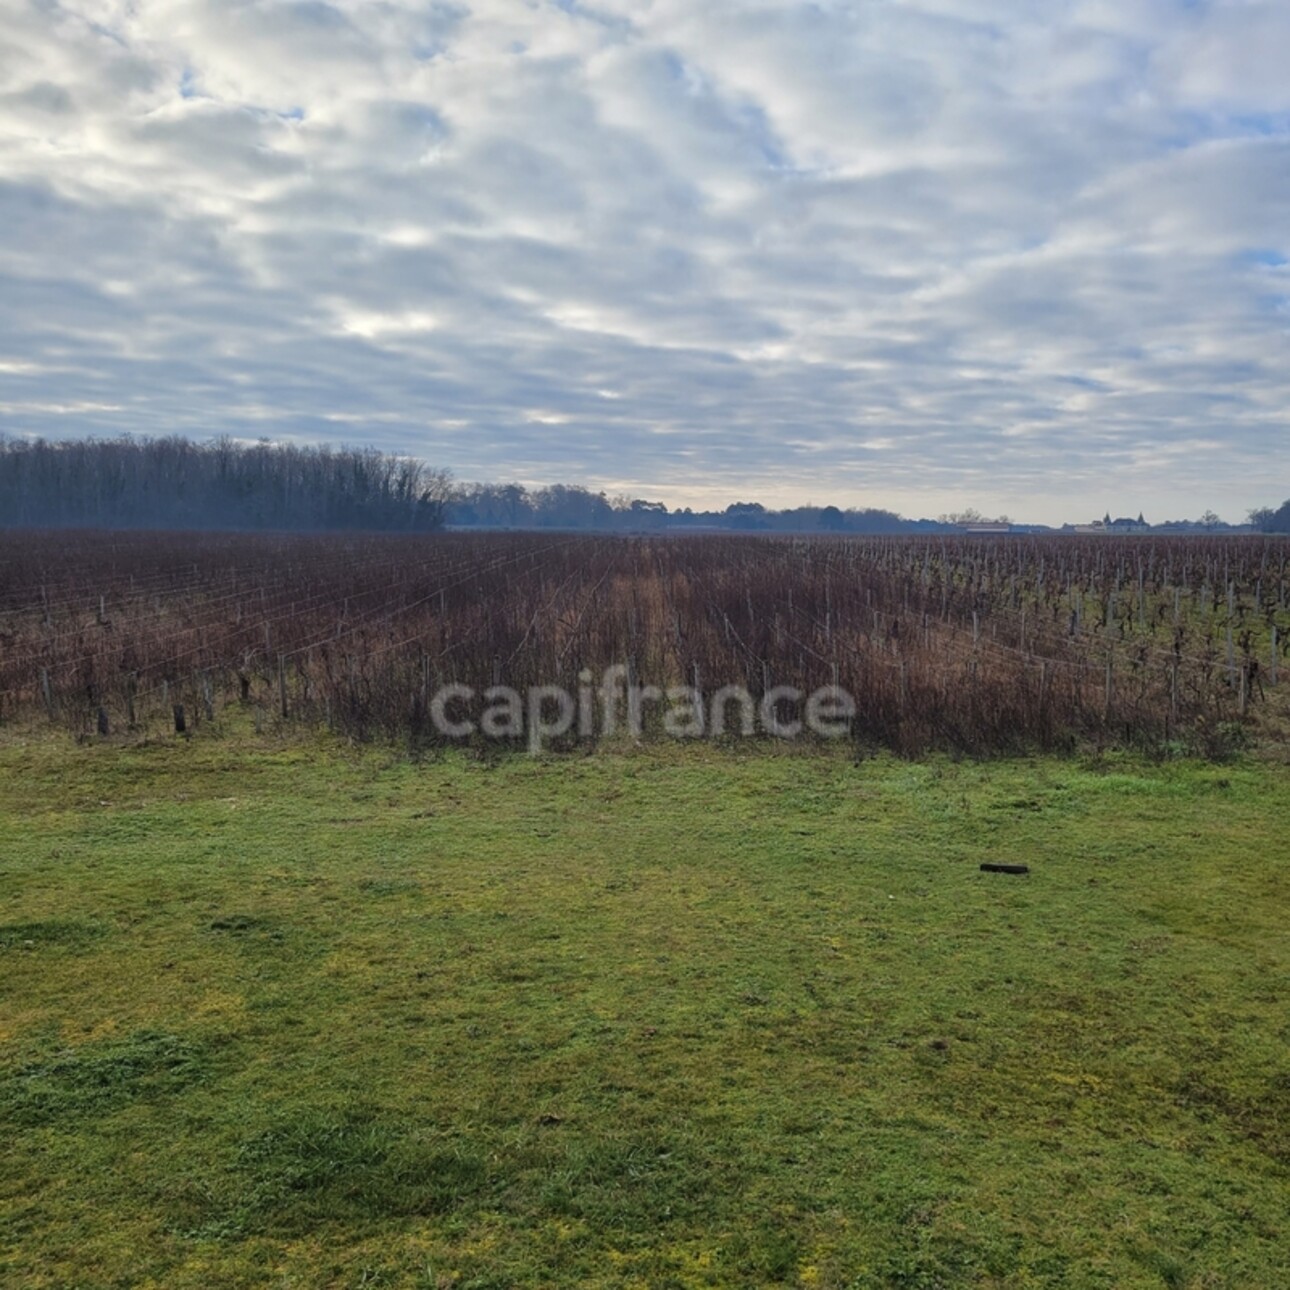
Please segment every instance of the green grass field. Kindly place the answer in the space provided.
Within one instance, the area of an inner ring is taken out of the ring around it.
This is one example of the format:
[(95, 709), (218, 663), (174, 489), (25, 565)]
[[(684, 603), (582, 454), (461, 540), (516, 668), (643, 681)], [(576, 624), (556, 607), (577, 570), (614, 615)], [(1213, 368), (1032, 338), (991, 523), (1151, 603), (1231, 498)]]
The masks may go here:
[[(1123, 762), (853, 763), (842, 755), (671, 746), (563, 760), (427, 760), (233, 734), (123, 748), (9, 733), (0, 747), (0, 1280), (7, 1287), (443, 1286), (1272, 1287), (1288, 1284), (1287, 864), (1290, 859), (1290, 768), (1252, 761), (1218, 766)], [(1029, 878), (980, 873), (988, 859), (1029, 862)]]

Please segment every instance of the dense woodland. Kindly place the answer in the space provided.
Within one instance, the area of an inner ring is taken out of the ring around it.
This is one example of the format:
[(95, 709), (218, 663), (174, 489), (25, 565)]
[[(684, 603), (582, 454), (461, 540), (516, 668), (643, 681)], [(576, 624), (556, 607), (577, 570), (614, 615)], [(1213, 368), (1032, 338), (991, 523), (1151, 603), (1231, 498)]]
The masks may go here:
[(448, 476), (417, 461), (374, 450), (261, 444), (243, 445), (223, 438), (204, 445), (174, 437), (144, 441), (127, 440), (50, 442), (0, 439), (0, 527), (80, 527), (185, 530), (346, 530), (424, 532), (442, 527), (449, 486)]

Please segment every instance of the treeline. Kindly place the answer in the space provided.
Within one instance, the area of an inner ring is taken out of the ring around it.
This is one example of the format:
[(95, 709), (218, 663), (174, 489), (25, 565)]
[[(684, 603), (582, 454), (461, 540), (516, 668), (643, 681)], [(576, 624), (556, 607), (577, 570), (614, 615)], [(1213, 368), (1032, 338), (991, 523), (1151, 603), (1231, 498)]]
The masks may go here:
[(431, 531), (443, 526), (451, 477), (418, 461), (374, 450), (241, 443), (225, 438), (201, 445), (182, 438), (62, 441), (0, 439), (0, 527), (77, 527), (154, 529)]
[(721, 510), (697, 511), (688, 508), (669, 510), (664, 503), (624, 497), (613, 498), (576, 486), (557, 485), (534, 489), (512, 484), (469, 484), (453, 490), (445, 512), (448, 524), (462, 528), (484, 528), (592, 530), (633, 532), (718, 530), (752, 532), (842, 532), (860, 534), (884, 534), (945, 531), (951, 526), (932, 521), (910, 521), (890, 511), (875, 508), (842, 510), (835, 506), (805, 506), (776, 511), (757, 503), (738, 502)]
[(1249, 520), (1256, 530), (1265, 534), (1290, 534), (1290, 499), (1276, 509), (1265, 507), (1250, 512)]
[(950, 526), (930, 521), (909, 521), (887, 510), (807, 506), (778, 511), (744, 501), (714, 511), (670, 510), (662, 503), (596, 493), (579, 486), (526, 487), (516, 483), (454, 485), (449, 473), (413, 459), (376, 450), (238, 442), (227, 438), (199, 444), (183, 438), (53, 441), (0, 438), (0, 527), (91, 527), (108, 529), (350, 531), (423, 532), (442, 528), (595, 530), (628, 532), (721, 530), (877, 534), (942, 531)]
[[(844, 509), (830, 505), (772, 510), (757, 502), (736, 502), (720, 510), (669, 509), (664, 503), (596, 492), (574, 485), (456, 484), (448, 472), (415, 459), (373, 449), (235, 442), (227, 437), (200, 444), (184, 438), (50, 441), (0, 437), (0, 528), (87, 527), (113, 529), (429, 532), (440, 528), (695, 533), (707, 531), (876, 535), (949, 533), (1008, 525), (1004, 518), (988, 522), (974, 510), (914, 521), (880, 508)], [(1247, 527), (1228, 526), (1210, 511), (1198, 521), (1176, 521), (1151, 527), (1141, 518), (1103, 521), (1105, 533), (1290, 532), (1289, 500), (1278, 509), (1251, 511)], [(1011, 532), (1048, 531), (1037, 525), (1010, 525)]]

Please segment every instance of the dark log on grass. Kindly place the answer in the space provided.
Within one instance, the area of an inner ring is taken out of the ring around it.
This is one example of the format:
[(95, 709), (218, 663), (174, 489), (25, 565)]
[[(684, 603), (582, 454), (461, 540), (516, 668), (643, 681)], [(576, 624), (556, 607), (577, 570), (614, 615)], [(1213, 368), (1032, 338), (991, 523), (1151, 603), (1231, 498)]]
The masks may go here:
[(1029, 873), (1028, 865), (1020, 864), (992, 863), (981, 863), (980, 870), (985, 872), (1024, 875)]

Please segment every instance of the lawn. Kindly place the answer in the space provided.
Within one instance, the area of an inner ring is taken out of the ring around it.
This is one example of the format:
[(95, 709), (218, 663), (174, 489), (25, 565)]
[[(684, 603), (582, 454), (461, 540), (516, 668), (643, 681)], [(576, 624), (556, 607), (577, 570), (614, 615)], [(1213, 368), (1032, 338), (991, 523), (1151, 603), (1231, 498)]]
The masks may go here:
[[(1220, 766), (1105, 760), (908, 763), (833, 754), (670, 746), (565, 759), (426, 759), (229, 732), (130, 747), (8, 732), (0, 743), (0, 1283), (15, 1287), (436, 1286), (1273, 1287), (1287, 1283), (1290, 1074), (1286, 1073), (1290, 769), (1253, 760)], [(984, 860), (1027, 862), (1029, 877), (981, 873)]]

